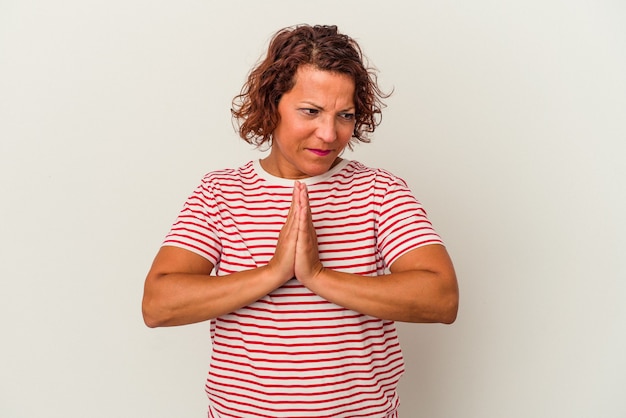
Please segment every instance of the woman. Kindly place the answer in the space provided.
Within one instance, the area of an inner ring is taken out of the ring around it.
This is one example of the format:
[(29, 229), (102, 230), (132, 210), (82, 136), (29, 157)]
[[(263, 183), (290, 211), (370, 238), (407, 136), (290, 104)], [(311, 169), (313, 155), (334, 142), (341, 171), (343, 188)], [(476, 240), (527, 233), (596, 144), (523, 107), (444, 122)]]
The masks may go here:
[(146, 278), (143, 305), (144, 320), (149, 327), (181, 325), (210, 320), (213, 350), (206, 388), (209, 399), (209, 417), (396, 417), (399, 403), (396, 387), (405, 367), (393, 321), (453, 323), (457, 314), (458, 290), (454, 269), (442, 241), (433, 229), (423, 209), (402, 180), (388, 172), (341, 158), (343, 151), (355, 141), (369, 142), (367, 135), (378, 125), (384, 95), (378, 88), (374, 71), (367, 67), (358, 44), (332, 26), (299, 25), (278, 31), (271, 41), (265, 58), (251, 73), (241, 92), (233, 102), (233, 115), (239, 122), (239, 135), (251, 144), (271, 146), (268, 156), (237, 168), (209, 172), (188, 200), (158, 253)]

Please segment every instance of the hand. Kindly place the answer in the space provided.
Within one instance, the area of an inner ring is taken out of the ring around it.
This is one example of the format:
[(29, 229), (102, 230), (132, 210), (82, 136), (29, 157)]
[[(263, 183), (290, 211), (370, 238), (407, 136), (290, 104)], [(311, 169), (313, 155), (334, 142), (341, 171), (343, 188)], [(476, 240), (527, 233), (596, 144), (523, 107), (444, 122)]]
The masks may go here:
[(274, 255), (268, 263), (267, 268), (271, 270), (274, 277), (280, 277), (285, 283), (296, 275), (294, 270), (298, 229), (297, 220), (298, 212), (296, 207), (297, 203), (296, 195), (298, 191), (296, 187), (294, 187), (291, 204), (286, 221), (280, 231), (275, 250)]
[(295, 205), (297, 212), (297, 244), (295, 250), (295, 259), (294, 270), (296, 278), (303, 282), (313, 278), (323, 270), (322, 264), (319, 258), (319, 252), (316, 232), (312, 220), (307, 188), (304, 183), (296, 182), (294, 187), (295, 191), (294, 195)]
[(285, 282), (295, 276), (298, 280), (305, 281), (314, 277), (324, 268), (319, 258), (317, 238), (312, 220), (306, 185), (295, 181), (291, 206), (286, 221), (279, 234), (275, 252), (267, 267), (271, 270), (274, 277), (278, 276)]

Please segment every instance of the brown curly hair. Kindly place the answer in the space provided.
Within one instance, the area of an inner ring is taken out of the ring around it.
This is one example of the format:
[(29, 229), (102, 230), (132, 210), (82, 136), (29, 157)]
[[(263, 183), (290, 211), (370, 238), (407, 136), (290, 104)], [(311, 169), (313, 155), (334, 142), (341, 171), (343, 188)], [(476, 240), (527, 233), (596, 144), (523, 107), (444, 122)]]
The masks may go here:
[(373, 132), (380, 123), (382, 118), (383, 99), (391, 96), (382, 92), (378, 85), (376, 70), (368, 65), (357, 42), (349, 36), (339, 33), (336, 26), (316, 25), (297, 25), (281, 29), (275, 33), (270, 42), (266, 56), (250, 73), (239, 94), (233, 99), (231, 111), (233, 118), (237, 122), (239, 135), (248, 143), (259, 146), (265, 143), (271, 143), (272, 134), (279, 121), (278, 103), (283, 94), (291, 90), (295, 83), (295, 75), (298, 68), (303, 65), (312, 65), (321, 70), (349, 75), (355, 82), (355, 125), (351, 141), (371, 142), (368, 134)]

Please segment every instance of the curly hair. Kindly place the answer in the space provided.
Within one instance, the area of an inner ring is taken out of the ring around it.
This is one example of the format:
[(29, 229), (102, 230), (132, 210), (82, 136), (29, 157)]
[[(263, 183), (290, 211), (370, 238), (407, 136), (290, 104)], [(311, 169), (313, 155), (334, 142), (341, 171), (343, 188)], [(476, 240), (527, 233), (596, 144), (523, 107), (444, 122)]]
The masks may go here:
[(278, 103), (282, 95), (290, 91), (295, 83), (295, 74), (300, 66), (311, 65), (318, 69), (348, 75), (355, 81), (355, 124), (350, 146), (356, 141), (370, 142), (369, 136), (382, 121), (382, 110), (385, 106), (382, 100), (391, 96), (382, 92), (378, 85), (376, 70), (367, 63), (357, 42), (349, 36), (339, 33), (336, 26), (316, 25), (297, 25), (281, 29), (275, 33), (270, 42), (265, 58), (252, 69), (239, 94), (233, 98), (231, 111), (233, 119), (237, 122), (239, 136), (248, 143), (258, 146), (271, 142), (272, 135), (279, 121)]

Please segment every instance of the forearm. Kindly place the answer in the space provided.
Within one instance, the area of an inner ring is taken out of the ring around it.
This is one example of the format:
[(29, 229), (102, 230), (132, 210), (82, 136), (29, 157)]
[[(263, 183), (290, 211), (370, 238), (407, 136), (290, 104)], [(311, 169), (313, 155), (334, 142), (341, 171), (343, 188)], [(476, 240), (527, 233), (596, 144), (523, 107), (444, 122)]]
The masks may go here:
[(215, 276), (203, 274), (180, 273), (160, 274), (154, 274), (147, 278), (142, 306), (144, 321), (150, 327), (170, 326), (187, 324), (205, 321), (229, 313), (254, 302), (282, 285), (284, 281), (277, 280), (265, 266), (254, 269), (240, 272), (225, 276)]
[(336, 304), (364, 314), (384, 319), (407, 322), (440, 323), (451, 323), (455, 320), (458, 307), (458, 289), (454, 280), (448, 280), (433, 272), (424, 270), (404, 271), (381, 276), (363, 276), (335, 271), (324, 267), (319, 274), (303, 283), (309, 289), (324, 298)]

